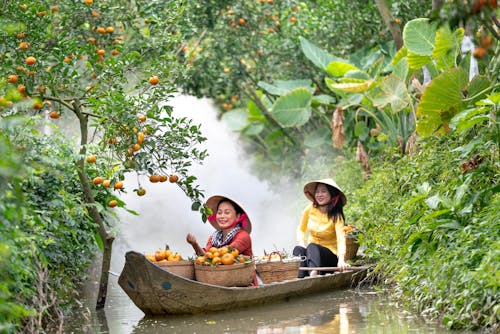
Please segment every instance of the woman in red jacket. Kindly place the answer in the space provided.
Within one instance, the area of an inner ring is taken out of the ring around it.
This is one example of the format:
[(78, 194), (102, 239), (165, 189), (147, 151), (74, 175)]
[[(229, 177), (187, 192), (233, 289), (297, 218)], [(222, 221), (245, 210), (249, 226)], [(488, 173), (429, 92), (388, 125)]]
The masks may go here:
[(198, 256), (202, 256), (212, 247), (219, 248), (225, 246), (230, 246), (237, 249), (241, 254), (253, 257), (251, 240), (250, 236), (251, 228), (251, 223), (245, 212), (238, 203), (224, 196), (217, 195), (210, 197), (205, 204), (212, 210), (213, 214), (208, 217), (209, 222), (216, 230), (208, 239), (206, 246), (202, 248), (198, 243), (194, 235), (189, 233), (186, 238), (187, 242), (192, 246)]

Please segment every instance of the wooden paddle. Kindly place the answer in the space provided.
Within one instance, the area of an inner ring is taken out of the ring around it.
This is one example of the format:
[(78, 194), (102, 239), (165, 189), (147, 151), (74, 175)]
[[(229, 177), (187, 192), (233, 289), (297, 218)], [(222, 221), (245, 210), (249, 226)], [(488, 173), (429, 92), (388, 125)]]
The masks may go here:
[[(339, 267), (299, 267), (299, 270), (308, 271), (314, 271), (312, 270), (321, 271), (338, 271), (340, 270)], [(360, 271), (365, 270), (371, 268), (368, 266), (362, 266), (358, 267), (350, 266), (352, 267), (348, 267), (344, 270), (349, 271)]]

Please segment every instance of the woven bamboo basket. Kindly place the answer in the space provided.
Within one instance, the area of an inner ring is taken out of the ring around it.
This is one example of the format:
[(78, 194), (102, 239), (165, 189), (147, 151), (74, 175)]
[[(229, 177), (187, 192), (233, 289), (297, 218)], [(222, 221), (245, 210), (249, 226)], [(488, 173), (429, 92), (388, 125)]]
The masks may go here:
[(255, 265), (253, 261), (246, 263), (237, 263), (230, 265), (223, 265), (211, 266), (196, 264), (195, 262), (194, 267), (195, 277), (197, 281), (209, 284), (229, 287), (236, 286), (247, 286), (253, 282), (255, 273)]
[(346, 249), (345, 260), (352, 260), (356, 255), (359, 248), (359, 244), (355, 238), (346, 238)]
[(180, 276), (184, 277), (191, 280), (194, 280), (195, 276), (193, 261), (185, 260), (179, 261), (165, 261), (155, 262), (155, 264), (162, 268)]
[(283, 260), (280, 253), (280, 259), (276, 261), (269, 260), (274, 252), (269, 255), (268, 259), (257, 263), (256, 264), (257, 271), (263, 283), (266, 284), (274, 282), (279, 282), (294, 279), (298, 277), (298, 271), (300, 264), (300, 258), (287, 260)]

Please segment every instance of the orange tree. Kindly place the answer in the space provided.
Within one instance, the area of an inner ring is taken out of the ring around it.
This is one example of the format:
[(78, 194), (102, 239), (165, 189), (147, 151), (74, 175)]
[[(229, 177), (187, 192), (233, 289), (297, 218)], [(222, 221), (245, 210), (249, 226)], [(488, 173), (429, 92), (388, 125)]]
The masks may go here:
[[(119, 197), (120, 192), (133, 189), (143, 196), (147, 186), (140, 184), (124, 184), (124, 173), (131, 172), (149, 176), (152, 182), (164, 182), (168, 176), (192, 199), (194, 210), (200, 210), (204, 218), (205, 209), (201, 205), (203, 193), (195, 183), (196, 178), (189, 174), (189, 165), (205, 158), (206, 152), (197, 148), (197, 144), (205, 140), (201, 134), (199, 127), (186, 118), (174, 118), (168, 103), (174, 92), (174, 66), (179, 66), (173, 59), (178, 48), (180, 36), (174, 27), (183, 8), (179, 2), (150, 1), (136, 1), (132, 4), (127, 1), (51, 1), (40, 0), (27, 2), (8, 1), (3, 4), (1, 22), (0, 68), (3, 76), (0, 80), (0, 111), (3, 121), (22, 115), (32, 118), (45, 117), (55, 124), (64, 124), (77, 129), (79, 139), (75, 152), (65, 157), (73, 162), (73, 166), (67, 165), (68, 173), (77, 175), (78, 183), (73, 185), (73, 194), (79, 194), (87, 215), (93, 223), (97, 242), (104, 250), (104, 255), (98, 302), (98, 307), (104, 306), (113, 236), (109, 231), (109, 219), (113, 214), (111, 207), (126, 207)], [(15, 144), (18, 137), (14, 128), (10, 139)], [(43, 141), (38, 150), (50, 157), (50, 151), (42, 150)], [(62, 141), (56, 141), (54, 145), (67, 145)], [(65, 136), (53, 131), (54, 136)]]

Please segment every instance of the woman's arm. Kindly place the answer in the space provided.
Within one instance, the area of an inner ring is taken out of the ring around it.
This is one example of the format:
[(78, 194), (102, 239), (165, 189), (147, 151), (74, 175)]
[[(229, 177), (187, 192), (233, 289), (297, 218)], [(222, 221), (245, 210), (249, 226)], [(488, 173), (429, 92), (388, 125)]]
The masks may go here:
[(190, 233), (188, 233), (186, 237), (186, 241), (192, 246), (197, 256), (203, 256), (205, 253), (204, 249), (200, 247), (194, 235)]
[(341, 272), (349, 267), (349, 266), (345, 261), (346, 245), (346, 241), (344, 229), (344, 223), (342, 219), (338, 219), (335, 223), (335, 228), (337, 240), (337, 246), (338, 266)]

